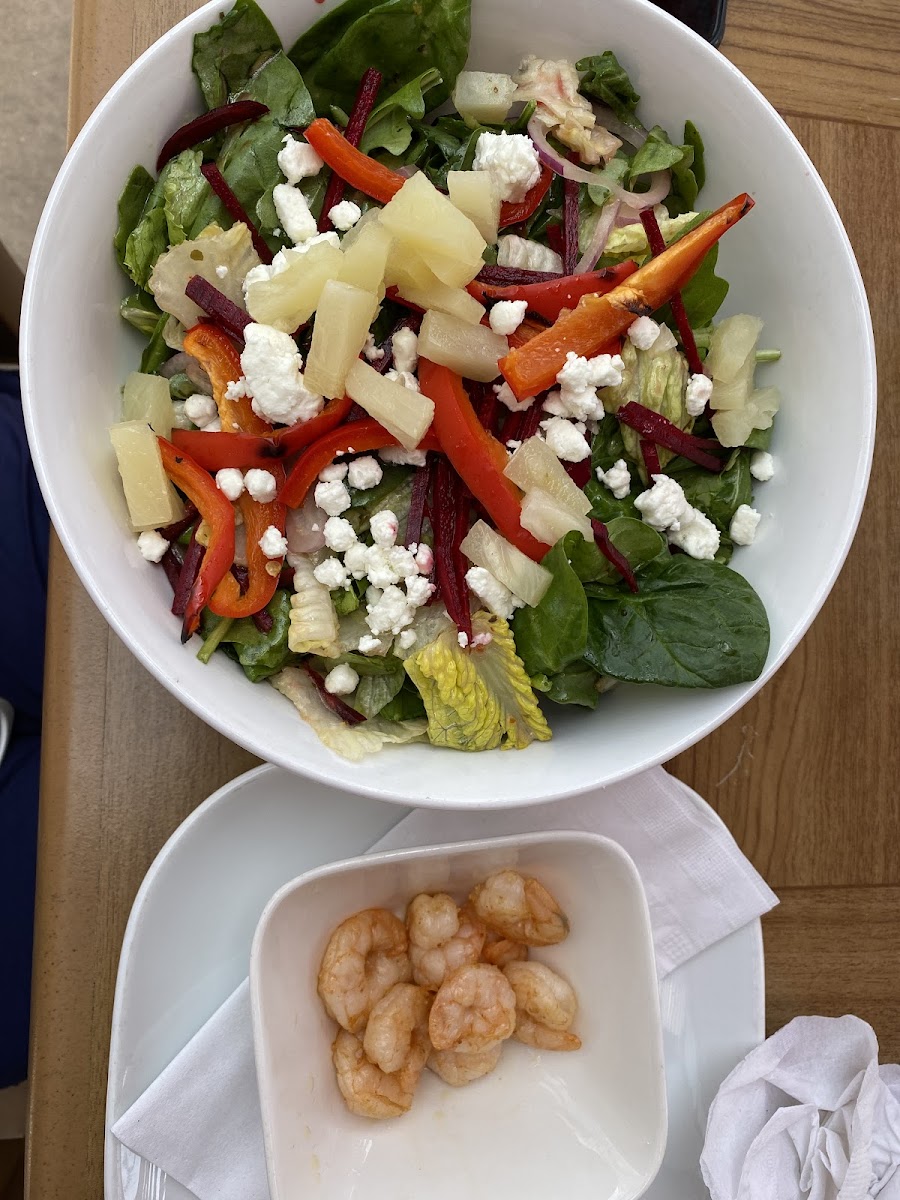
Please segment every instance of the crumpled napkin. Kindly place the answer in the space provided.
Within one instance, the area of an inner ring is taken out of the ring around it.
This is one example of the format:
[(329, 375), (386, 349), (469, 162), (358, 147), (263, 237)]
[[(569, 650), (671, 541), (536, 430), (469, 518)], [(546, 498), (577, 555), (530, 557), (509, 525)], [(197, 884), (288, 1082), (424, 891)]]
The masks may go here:
[(798, 1017), (749, 1054), (724, 1081), (710, 1109), (700, 1170), (714, 1200), (900, 1200), (900, 1065), (878, 1066), (878, 1042), (870, 1025), (849, 1014), (840, 1018)]

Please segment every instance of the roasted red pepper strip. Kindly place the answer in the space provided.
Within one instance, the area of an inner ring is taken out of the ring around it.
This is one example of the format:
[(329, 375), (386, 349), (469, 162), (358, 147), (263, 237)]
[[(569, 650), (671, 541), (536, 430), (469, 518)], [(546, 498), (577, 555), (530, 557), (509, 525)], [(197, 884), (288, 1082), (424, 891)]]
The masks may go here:
[(443, 451), (474, 497), (483, 505), (501, 534), (536, 562), (540, 561), (549, 550), (520, 525), (521, 503), (519, 491), (503, 473), (509, 458), (505, 447), (482, 426), (472, 406), (459, 375), (424, 358), (419, 360), (419, 379), (421, 391), (435, 402), (433, 427)]
[(591, 357), (605, 344), (622, 335), (637, 317), (654, 312), (688, 281), (700, 265), (706, 253), (726, 231), (749, 211), (754, 202), (748, 194), (742, 194), (718, 210), (693, 230), (655, 257), (606, 295), (589, 294), (581, 299), (575, 309), (559, 318), (545, 333), (532, 339), (524, 346), (513, 349), (498, 365), (519, 400), (537, 394), (553, 385), (569, 351)]
[[(279, 501), (292, 509), (302, 504), (307, 494), (316, 481), (321, 470), (332, 462), (337, 455), (380, 449), (401, 444), (387, 430), (372, 418), (366, 418), (340, 427), (327, 434), (311, 445), (294, 466), (278, 497)], [(421, 441), (418, 448), (425, 451), (440, 449), (437, 440), (430, 430)]]
[(537, 209), (549, 190), (553, 177), (553, 172), (549, 167), (542, 165), (540, 177), (528, 192), (522, 201), (517, 202), (505, 201), (501, 204), (499, 227), (504, 228), (524, 221), (530, 218)]
[(263, 435), (271, 432), (271, 425), (256, 415), (252, 410), (250, 398), (229, 399), (226, 394), (229, 383), (239, 380), (242, 376), (240, 357), (232, 342), (222, 330), (208, 322), (201, 322), (186, 332), (183, 345), (185, 352), (195, 357), (206, 372), (210, 380), (223, 431)]
[(563, 309), (573, 309), (582, 297), (589, 294), (607, 294), (637, 270), (636, 263), (629, 261), (616, 266), (587, 273), (558, 277), (545, 282), (520, 285), (499, 286), (481, 282), (477, 279), (467, 285), (467, 291), (478, 300), (525, 300), (530, 311), (535, 312), (550, 321), (555, 321)]
[(209, 531), (208, 541), (203, 559), (184, 612), (182, 640), (186, 642), (198, 628), (202, 611), (223, 578), (229, 572), (234, 560), (234, 511), (230, 502), (216, 486), (211, 476), (190, 457), (167, 440), (159, 436), (158, 440), (164, 469), (171, 480), (185, 494), (198, 510)]
[[(241, 592), (240, 584), (230, 570), (225, 574), (208, 603), (211, 612), (223, 617), (238, 618), (252, 616), (267, 605), (277, 588), (280, 571), (280, 561), (268, 559), (258, 543), (270, 525), (284, 534), (286, 511), (285, 506), (276, 499), (267, 503), (254, 500), (245, 490), (237, 502), (243, 517), (246, 531), (246, 548), (248, 577), (246, 591)], [(285, 472), (281, 465), (271, 464), (267, 469), (274, 475), (279, 488), (284, 484)], [(274, 574), (269, 572), (270, 565), (274, 570)]]
[(369, 157), (354, 147), (330, 121), (324, 118), (316, 118), (305, 131), (306, 140), (329, 167), (348, 184), (381, 203), (387, 203), (400, 189), (406, 181), (405, 177)]
[(327, 401), (322, 411), (314, 418), (274, 432), (270, 437), (234, 432), (208, 432), (201, 430), (173, 430), (171, 440), (178, 447), (186, 451), (202, 466), (213, 473), (227, 467), (272, 469), (273, 463), (286, 459), (342, 423), (349, 413), (353, 403), (349, 398), (343, 397)]

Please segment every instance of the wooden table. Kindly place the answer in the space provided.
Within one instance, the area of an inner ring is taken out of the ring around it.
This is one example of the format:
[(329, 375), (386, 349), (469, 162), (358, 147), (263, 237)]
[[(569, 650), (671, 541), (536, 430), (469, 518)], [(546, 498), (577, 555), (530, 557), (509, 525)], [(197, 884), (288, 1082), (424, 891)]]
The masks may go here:
[[(724, 51), (758, 84), (786, 117), (818, 166), (842, 213), (861, 264), (873, 309), (883, 390), (878, 445), (868, 504), (848, 564), (813, 630), (772, 682), (730, 722), (671, 766), (715, 806), (783, 903), (765, 922), (769, 1030), (798, 1014), (854, 1012), (873, 1022), (885, 1062), (900, 1059), (900, 959), (896, 937), (900, 913), (900, 740), (898, 602), (900, 588), (900, 517), (896, 480), (900, 455), (900, 407), (894, 394), (900, 371), (896, 278), (900, 270), (900, 89), (897, 85), (900, 27), (894, 0), (731, 0)], [(126, 919), (137, 887), (163, 841), (207, 794), (254, 762), (249, 755), (201, 724), (156, 683), (112, 634), (81, 588), (58, 545), (53, 547), (47, 641), (48, 669), (34, 980), (28, 1178), (32, 1200), (101, 1196), (107, 1052), (116, 965)], [(73, 137), (97, 101), (139, 52), (196, 5), (192, 0), (75, 0), (69, 131)]]

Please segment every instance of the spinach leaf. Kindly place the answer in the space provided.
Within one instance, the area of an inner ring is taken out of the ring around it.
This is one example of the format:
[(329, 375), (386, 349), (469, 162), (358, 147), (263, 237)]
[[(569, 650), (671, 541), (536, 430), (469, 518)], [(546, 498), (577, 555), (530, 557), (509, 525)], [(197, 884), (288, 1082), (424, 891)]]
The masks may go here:
[(635, 154), (630, 165), (629, 178), (629, 187), (633, 186), (636, 179), (641, 175), (670, 168), (681, 162), (687, 150), (692, 160), (693, 154), (692, 148), (673, 145), (665, 131), (660, 125), (655, 125), (650, 130), (645, 141)]
[(120, 304), (120, 316), (145, 336), (150, 337), (154, 332), (162, 314), (151, 294), (141, 290), (133, 293), (123, 299)]
[(118, 262), (126, 271), (125, 255), (128, 239), (140, 220), (147, 201), (154, 187), (154, 179), (142, 165), (135, 165), (118, 200), (118, 222), (113, 244)]
[(394, 655), (376, 656), (369, 657), (353, 652), (348, 652), (335, 657), (327, 658), (317, 656), (310, 658), (310, 664), (323, 676), (328, 674), (337, 665), (348, 665), (361, 677), (373, 675), (390, 675), (403, 671), (402, 661)]
[(442, 80), (429, 99), (434, 107), (446, 100), (468, 55), (471, 0), (385, 0), (381, 4), (368, 0), (346, 0), (305, 32), (289, 51), (289, 57), (303, 74), (318, 111), (325, 112), (332, 103), (349, 111), (353, 105), (358, 83), (367, 67), (375, 67), (383, 73), (385, 93), (393, 92), (431, 67), (437, 69)]
[(219, 22), (206, 31), (195, 35), (192, 66), (209, 109), (225, 104), (230, 94), (241, 89), (262, 58), (282, 50), (281, 41), (271, 23), (254, 0), (235, 0), (234, 7), (220, 17)]
[(513, 626), (517, 652), (522, 659), (528, 674), (553, 676), (584, 655), (588, 629), (588, 610), (584, 589), (569, 559), (576, 538), (583, 540), (579, 533), (570, 533), (560, 540), (544, 557), (542, 564), (554, 577), (539, 605), (519, 609), (515, 616)]
[[(296, 657), (288, 648), (288, 633), (290, 621), (290, 592), (280, 588), (266, 607), (273, 620), (272, 629), (266, 634), (257, 628), (250, 617), (233, 621), (221, 640), (221, 648), (239, 662), (248, 678), (253, 682), (264, 680), (292, 662)], [(205, 639), (211, 633), (218, 619), (205, 609), (201, 631)]]
[(403, 687), (406, 676), (402, 667), (396, 672), (362, 676), (351, 701), (353, 707), (367, 718), (376, 717), (388, 703), (396, 697)]
[(164, 332), (170, 315), (162, 313), (157, 321), (150, 339), (143, 352), (140, 363), (140, 372), (151, 374), (157, 373), (160, 367), (171, 355), (171, 351), (165, 341)]
[(620, 119), (636, 128), (641, 128), (634, 112), (641, 97), (635, 90), (627, 74), (612, 51), (608, 50), (597, 56), (586, 57), (576, 62), (576, 70), (585, 73), (578, 88), (582, 94), (596, 98), (609, 107)]
[[(623, 516), (614, 518), (606, 524), (612, 544), (624, 554), (633, 570), (637, 572), (661, 556), (668, 556), (668, 549), (665, 537), (641, 520)], [(575, 534), (569, 550), (571, 566), (583, 583), (596, 582), (613, 585), (622, 584), (622, 577), (594, 543), (585, 541), (580, 534)]]
[(678, 554), (652, 562), (643, 573), (638, 594), (589, 583), (589, 626), (585, 659), (599, 673), (627, 681), (696, 688), (720, 687), (756, 679), (764, 667), (769, 645), (769, 628), (764, 606), (748, 581), (723, 565)]
[(592, 709), (596, 708), (599, 696), (596, 686), (598, 675), (587, 663), (579, 663), (549, 678), (548, 685), (542, 692), (547, 698), (559, 704), (574, 704)]
[(682, 487), (689, 503), (706, 514), (722, 533), (727, 533), (734, 513), (741, 504), (751, 505), (752, 499), (752, 479), (749, 468), (750, 453), (738, 450), (725, 470), (717, 474), (693, 465), (684, 470), (674, 470), (670, 467), (668, 471)]
[(434, 68), (430, 68), (422, 74), (401, 87), (375, 107), (368, 120), (360, 144), (360, 149), (368, 154), (377, 149), (384, 149), (395, 156), (407, 150), (413, 135), (410, 118), (422, 118), (426, 112), (425, 94), (441, 82), (440, 73)]
[(705, 151), (701, 135), (692, 122), (686, 120), (684, 128), (684, 144), (681, 148), (686, 152), (682, 159), (672, 167), (673, 183), (671, 192), (664, 202), (671, 217), (694, 210), (699, 193), (705, 184)]
[(625, 449), (620, 423), (613, 414), (606, 414), (599, 424), (592, 443), (591, 476), (583, 490), (592, 505), (591, 516), (608, 524), (615, 518), (620, 516), (635, 517), (634, 497), (640, 492), (640, 480), (633, 475), (633, 486), (630, 494), (621, 499), (615, 498), (610, 490), (596, 479), (596, 469), (609, 470), (620, 458), (628, 461), (629, 456)]
[(747, 448), (758, 450), (769, 450), (774, 426), (774, 424), (767, 429), (754, 429), (748, 437), (745, 444)]

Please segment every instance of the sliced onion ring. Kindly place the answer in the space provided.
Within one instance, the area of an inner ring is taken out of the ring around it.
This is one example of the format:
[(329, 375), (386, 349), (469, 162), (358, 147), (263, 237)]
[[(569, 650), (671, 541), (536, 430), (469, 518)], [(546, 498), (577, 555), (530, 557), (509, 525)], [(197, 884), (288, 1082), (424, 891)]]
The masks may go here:
[(596, 101), (591, 104), (598, 123), (625, 142), (637, 149), (643, 144), (648, 135), (642, 126), (638, 128), (621, 121), (609, 107)]
[(588, 246), (575, 267), (575, 274), (586, 273), (592, 269), (603, 253), (621, 206), (618, 200), (611, 198), (603, 208)]

